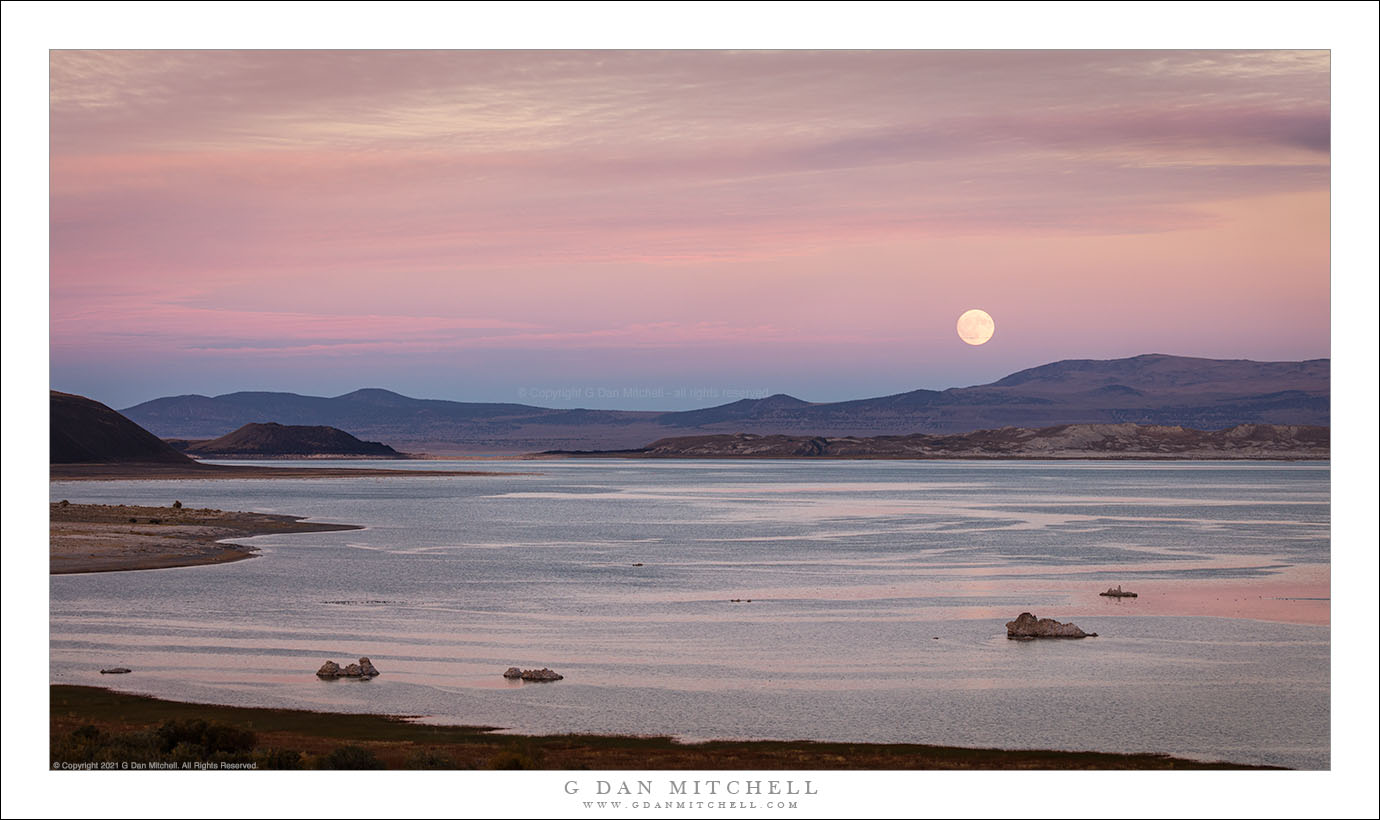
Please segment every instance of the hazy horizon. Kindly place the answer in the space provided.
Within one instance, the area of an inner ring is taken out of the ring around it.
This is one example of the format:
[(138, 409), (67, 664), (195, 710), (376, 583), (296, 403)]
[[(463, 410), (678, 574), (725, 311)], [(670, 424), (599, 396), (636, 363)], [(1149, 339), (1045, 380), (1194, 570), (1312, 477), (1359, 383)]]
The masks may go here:
[[(780, 390), (745, 390), (737, 388), (673, 388), (665, 385), (639, 388), (610, 385), (582, 387), (577, 385), (547, 388), (520, 388), (518, 398), (457, 397), (400, 390), (377, 384), (362, 384), (341, 390), (321, 393), (290, 389), (281, 390), (250, 387), (204, 391), (180, 391), (147, 397), (126, 403), (113, 403), (98, 396), (87, 396), (120, 411), (157, 399), (193, 395), (213, 398), (240, 393), (283, 393), (311, 397), (334, 398), (365, 390), (383, 390), (416, 399), (498, 404), (507, 403), (564, 409), (675, 411), (699, 409), (726, 404), (744, 399), (759, 399), (782, 394), (813, 403), (825, 403), (882, 397), (918, 390), (942, 390), (979, 386), (966, 384), (914, 387), (886, 394), (846, 395), (835, 398), (815, 398)], [(1023, 368), (991, 379), (996, 380), (1030, 368)], [(74, 393), (55, 384), (52, 388), (61, 392)], [(1330, 360), (1325, 356), (1315, 360)]]
[[(616, 406), (608, 402), (531, 400), (571, 390), (614, 390), (621, 409), (670, 409), (724, 403), (690, 396), (786, 393), (817, 402), (987, 383), (1021, 369), (1067, 358), (1115, 358), (1150, 353), (1275, 361), (1329, 357), (1329, 55), (1324, 51), (500, 51), (55, 51), (51, 52), (51, 385), (121, 407), (165, 395), (257, 389), (329, 396), (372, 385), (419, 397), (575, 406)], [(995, 337), (978, 347), (959, 340), (954, 321), (972, 307), (995, 318)], [(662, 389), (672, 398), (625, 398)]]

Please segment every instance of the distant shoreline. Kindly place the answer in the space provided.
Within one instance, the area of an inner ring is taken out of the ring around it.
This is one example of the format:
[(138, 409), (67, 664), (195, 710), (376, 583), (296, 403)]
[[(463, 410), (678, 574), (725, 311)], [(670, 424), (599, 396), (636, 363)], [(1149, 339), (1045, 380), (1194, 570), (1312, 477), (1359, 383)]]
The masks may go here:
[[(255, 747), (245, 755), (265, 761), (264, 768), (305, 768), (339, 757), (356, 763), (342, 768), (366, 768), (361, 759), (389, 769), (427, 769), (786, 770), (893, 770), (897, 769), (1058, 770), (1275, 769), (1279, 767), (1196, 761), (1162, 754), (977, 748), (932, 745), (758, 740), (685, 744), (666, 736), (602, 735), (500, 735), (491, 727), (431, 725), (393, 716), (197, 704), (124, 693), (99, 687), (50, 684), (50, 755), (53, 761), (85, 763), (102, 747), (133, 742), (166, 721), (199, 720), (225, 724), (254, 732)], [(303, 674), (304, 686), (315, 683), (309, 670)], [(347, 747), (356, 750), (349, 757), (339, 752)]]
[[(733, 454), (715, 455), (705, 454), (683, 455), (654, 454), (637, 451), (548, 451), (513, 457), (528, 460), (587, 458), (657, 460), (815, 461), (1100, 461), (1265, 461), (1288, 462), (1313, 461), (1330, 462), (1330, 455), (1306, 454), (1293, 455), (1275, 454), (1270, 455), (1209, 453), (1189, 454), (1134, 453), (1003, 454), (907, 455), (753, 455)], [(437, 460), (478, 460), (478, 457), (457, 456)]]
[(94, 463), (50, 464), (49, 481), (119, 480), (245, 479), (303, 479), (393, 477), (397, 476), (426, 477), (515, 475), (511, 473), (487, 471), (441, 471), (375, 468), (323, 467), (271, 467), (252, 465), (220, 465), (193, 462), (189, 464), (141, 463)]
[(226, 539), (269, 534), (340, 531), (362, 529), (360, 525), (305, 522), (299, 516), (170, 507), (50, 503), (50, 575), (161, 569), (226, 563), (255, 557), (256, 549), (222, 542)]
[(666, 437), (641, 447), (612, 450), (550, 449), (538, 455), (643, 458), (755, 458), (951, 460), (1073, 460), (1326, 460), (1330, 458), (1330, 432), (1329, 428), (1285, 425), (1244, 424), (1221, 430), (1205, 431), (1176, 426), (1121, 424), (1074, 424), (1035, 428), (1009, 427), (977, 430), (961, 434), (935, 434), (879, 435), (867, 437), (788, 434), (723, 433)]
[[(919, 456), (912, 454), (872, 454), (853, 456), (779, 456), (772, 454), (725, 453), (720, 454), (702, 453), (687, 454), (659, 453), (639, 449), (635, 450), (547, 450), (542, 453), (530, 453), (512, 457), (535, 461), (563, 458), (635, 458), (639, 460), (680, 461), (983, 461), (1333, 461), (1329, 453), (1296, 453), (1097, 453), (1093, 451), (1078, 453), (962, 453)], [(479, 457), (449, 456), (436, 458), (445, 461), (479, 460)]]
[(380, 455), (336, 453), (198, 453), (187, 455), (198, 463), (226, 460), (269, 461), (368, 461), (391, 462), (419, 460), (424, 457), (418, 454), (406, 453), (395, 455)]

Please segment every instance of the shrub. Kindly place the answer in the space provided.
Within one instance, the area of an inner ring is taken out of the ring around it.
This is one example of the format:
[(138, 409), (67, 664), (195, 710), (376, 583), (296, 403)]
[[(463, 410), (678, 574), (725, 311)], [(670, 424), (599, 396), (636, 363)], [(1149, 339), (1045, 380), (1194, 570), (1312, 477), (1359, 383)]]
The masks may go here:
[(240, 754), (250, 752), (256, 743), (256, 735), (251, 731), (217, 722), (210, 723), (199, 719), (165, 721), (154, 733), (160, 750), (167, 754), (178, 750), (181, 755), (199, 755), (204, 758), (219, 754)]
[(405, 764), (407, 769), (418, 770), (451, 770), (460, 768), (452, 757), (436, 749), (418, 749), (408, 756)]
[(109, 734), (89, 725), (84, 725), (63, 738), (55, 738), (51, 744), (51, 756), (54, 761), (77, 762), (114, 762), (157, 759), (159, 752), (151, 734), (146, 732), (134, 732), (123, 734)]
[(261, 769), (280, 770), (299, 770), (304, 768), (303, 761), (303, 754), (298, 750), (275, 749), (259, 750), (253, 755), (253, 759)]
[(515, 745), (496, 753), (486, 764), (486, 768), (493, 770), (529, 770), (541, 768), (539, 753), (533, 754), (530, 749), (521, 748)]
[(371, 750), (352, 745), (347, 745), (336, 748), (328, 754), (316, 759), (316, 769), (339, 770), (376, 770), (386, 768)]

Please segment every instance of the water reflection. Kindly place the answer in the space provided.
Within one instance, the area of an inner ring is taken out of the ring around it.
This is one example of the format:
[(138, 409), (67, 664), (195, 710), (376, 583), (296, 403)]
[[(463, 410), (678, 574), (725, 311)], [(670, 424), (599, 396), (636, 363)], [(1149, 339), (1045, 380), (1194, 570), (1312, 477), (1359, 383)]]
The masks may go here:
[[(106, 685), (188, 700), (423, 715), (432, 720), (542, 732), (581, 731), (914, 742), (1153, 751), (1317, 767), (1328, 761), (1329, 557), (1326, 465), (1270, 464), (679, 463), (551, 461), (486, 464), (486, 469), (541, 470), (543, 475), (309, 481), (85, 482), (52, 485), (53, 496), (78, 502), (148, 503), (275, 511), (368, 525), (363, 531), (254, 538), (264, 557), (212, 567), (52, 578), (51, 674), (55, 681)], [(1002, 624), (1024, 609), (1078, 623), (1103, 637), (1050, 644), (1006, 641)], [(313, 675), (323, 661), (370, 656), (384, 674), (367, 685), (323, 683)], [(567, 678), (555, 685), (515, 685), (500, 674), (513, 666), (554, 668)], [(1096, 594), (1117, 583), (1134, 584), (1141, 598), (1114, 603)], [(95, 670), (117, 663), (137, 670), (117, 682)]]

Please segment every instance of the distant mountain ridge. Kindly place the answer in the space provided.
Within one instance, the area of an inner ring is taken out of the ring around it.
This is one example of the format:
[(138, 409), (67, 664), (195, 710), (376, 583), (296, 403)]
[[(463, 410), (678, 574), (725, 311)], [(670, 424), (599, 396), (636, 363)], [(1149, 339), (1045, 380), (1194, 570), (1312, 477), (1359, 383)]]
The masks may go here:
[(332, 426), (360, 437), (431, 450), (518, 452), (636, 448), (669, 435), (736, 433), (824, 436), (863, 436), (960, 433), (1005, 427), (1039, 428), (1072, 424), (1139, 424), (1219, 430), (1242, 424), (1327, 426), (1330, 422), (1330, 359), (1272, 362), (1207, 359), (1151, 354), (1115, 360), (1064, 360), (1019, 371), (990, 384), (941, 390), (917, 390), (888, 396), (817, 404), (782, 394), (694, 410), (667, 412), (544, 408), (514, 403), (477, 403), (416, 399), (373, 387), (330, 398), (266, 392), (241, 392), (212, 397), (194, 395), (160, 398), (123, 410), (129, 418), (164, 438), (215, 438), (250, 422)]

